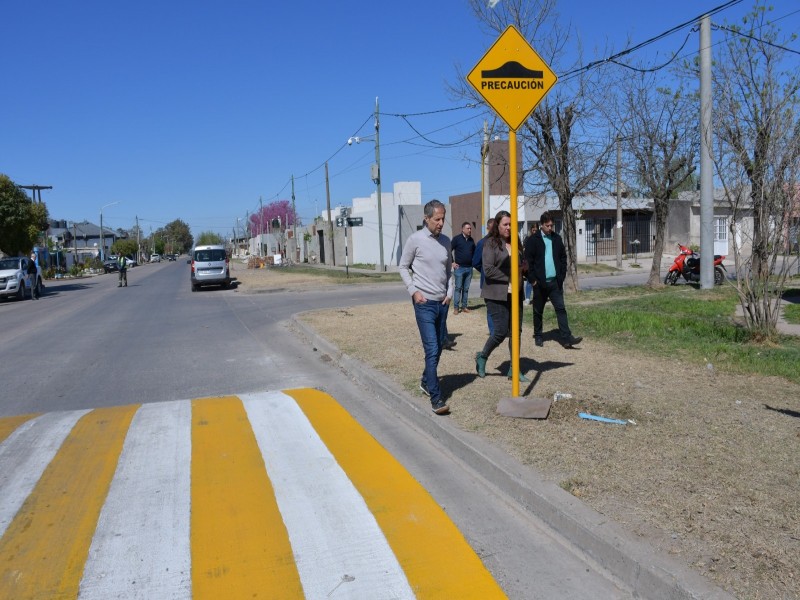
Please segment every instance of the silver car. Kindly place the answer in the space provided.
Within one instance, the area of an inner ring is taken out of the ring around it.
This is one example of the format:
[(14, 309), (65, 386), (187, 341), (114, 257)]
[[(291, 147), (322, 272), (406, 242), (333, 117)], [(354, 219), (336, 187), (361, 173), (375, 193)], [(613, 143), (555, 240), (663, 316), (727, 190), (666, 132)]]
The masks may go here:
[(229, 260), (224, 246), (220, 245), (196, 246), (192, 251), (191, 266), (191, 288), (193, 292), (205, 285), (220, 285), (224, 288), (228, 288), (231, 282)]

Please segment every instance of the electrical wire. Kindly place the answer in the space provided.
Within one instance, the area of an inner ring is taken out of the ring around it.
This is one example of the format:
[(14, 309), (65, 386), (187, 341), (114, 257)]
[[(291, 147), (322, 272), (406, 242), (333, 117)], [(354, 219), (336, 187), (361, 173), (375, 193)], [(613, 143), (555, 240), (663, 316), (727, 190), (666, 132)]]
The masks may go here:
[(645, 41), (603, 59), (591, 62), (585, 65), (572, 70), (560, 77), (561, 81), (566, 81), (590, 70), (616, 60), (654, 43), (688, 26), (694, 25), (697, 21), (706, 16), (711, 16), (742, 2), (744, 0), (729, 0), (729, 1), (701, 14), (694, 18), (671, 28)]
[(628, 69), (641, 73), (649, 73), (656, 72), (665, 68), (674, 62), (678, 57), (680, 52), (684, 49), (692, 34), (693, 29), (687, 35), (681, 46), (667, 62), (655, 67), (645, 69), (639, 68), (611, 59), (609, 62)]
[(712, 25), (713, 29), (729, 32), (738, 36), (762, 43), (781, 50), (800, 55), (800, 51), (794, 50), (778, 44), (773, 43), (763, 39), (752, 36), (740, 31), (719, 25)]

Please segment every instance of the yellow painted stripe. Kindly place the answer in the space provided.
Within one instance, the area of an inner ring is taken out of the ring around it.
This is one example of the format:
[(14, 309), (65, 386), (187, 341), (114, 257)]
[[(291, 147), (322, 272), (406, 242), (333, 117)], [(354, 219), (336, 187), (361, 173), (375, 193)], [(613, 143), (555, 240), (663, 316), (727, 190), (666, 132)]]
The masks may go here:
[(262, 457), (241, 400), (235, 397), (194, 400), (192, 404), (191, 540), (193, 596), (194, 600), (229, 598), (287, 599), (304, 598), (290, 543)]
[(101, 508), (105, 500), (131, 420), (139, 405), (97, 409), (83, 416), (76, 424), (9, 526), (0, 542), (0, 598), (19, 600), (76, 598), (82, 573)]
[(401, 464), (373, 438), (329, 395), (314, 389), (285, 390), (284, 392), (295, 399), (323, 441), (364, 499), (386, 537), (418, 599), (458, 598), (462, 600), (506, 598), (504, 593), (448, 516), (420, 484), (414, 480)]
[(1, 443), (22, 424), (39, 415), (37, 414), (27, 414), (29, 415), (14, 416), (0, 419), (0, 443)]

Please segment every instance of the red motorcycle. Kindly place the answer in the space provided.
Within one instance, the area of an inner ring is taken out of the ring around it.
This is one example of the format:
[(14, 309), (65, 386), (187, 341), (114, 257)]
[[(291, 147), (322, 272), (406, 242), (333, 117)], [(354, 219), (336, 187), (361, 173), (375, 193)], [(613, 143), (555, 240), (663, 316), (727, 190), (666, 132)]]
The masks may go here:
[[(688, 282), (700, 282), (700, 255), (691, 249), (680, 244), (677, 244), (680, 250), (679, 255), (675, 258), (666, 275), (664, 280), (664, 284), (669, 285), (675, 285), (681, 275)], [(715, 285), (721, 285), (724, 281), (726, 277), (726, 270), (722, 262), (726, 256), (718, 255), (714, 255), (713, 266), (714, 264), (714, 281)]]

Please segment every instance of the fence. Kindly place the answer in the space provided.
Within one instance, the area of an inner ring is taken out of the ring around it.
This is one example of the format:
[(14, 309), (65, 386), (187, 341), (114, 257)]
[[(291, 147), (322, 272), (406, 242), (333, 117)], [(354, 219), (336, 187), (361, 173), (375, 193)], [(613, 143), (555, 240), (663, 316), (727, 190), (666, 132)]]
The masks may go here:
[[(624, 255), (629, 255), (652, 252), (652, 247), (654, 236), (654, 224), (650, 214), (636, 214), (623, 217), (622, 240), (622, 251)], [(586, 219), (586, 256), (597, 257), (615, 257), (617, 252), (617, 245), (615, 237), (616, 231), (613, 218), (608, 217)]]

